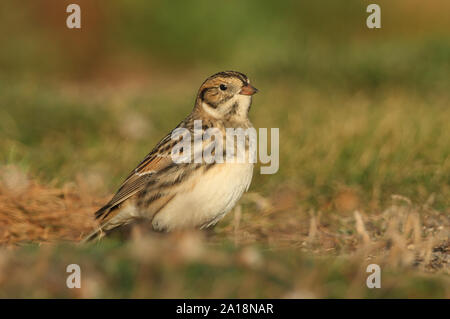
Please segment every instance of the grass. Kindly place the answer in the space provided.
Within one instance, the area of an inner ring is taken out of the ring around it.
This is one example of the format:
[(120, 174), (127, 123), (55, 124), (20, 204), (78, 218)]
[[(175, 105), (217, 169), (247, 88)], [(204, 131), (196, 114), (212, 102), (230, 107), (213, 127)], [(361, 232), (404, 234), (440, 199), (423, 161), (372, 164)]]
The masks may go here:
[[(0, 38), (6, 44), (0, 53), (0, 277), (0, 297), (273, 297), (289, 298), (320, 297), (394, 298), (401, 297), (449, 298), (450, 154), (449, 112), (450, 37), (444, 1), (410, 7), (409, 2), (383, 3), (383, 29), (370, 31), (364, 27), (365, 7), (355, 0), (343, 8), (331, 1), (321, 6), (290, 1), (274, 6), (268, 1), (218, 3), (215, 8), (205, 1), (174, 7), (166, 3), (112, 2), (107, 8), (94, 1), (81, 3), (86, 14), (84, 29), (78, 33), (60, 27), (64, 3), (53, 6), (43, 1), (41, 6), (1, 3), (0, 23), (16, 26), (13, 37)], [(244, 196), (237, 207), (212, 232), (169, 234), (162, 236), (136, 228), (129, 242), (108, 239), (97, 245), (79, 246), (73, 244), (93, 227), (92, 213), (106, 201), (127, 174), (163, 136), (190, 112), (197, 88), (205, 77), (221, 69), (237, 69), (248, 74), (260, 92), (255, 97), (250, 117), (256, 127), (280, 127), (280, 171), (274, 175), (255, 174), (249, 193)], [(69, 290), (66, 286), (66, 265), (77, 262), (82, 268), (82, 290)], [(366, 266), (374, 262), (382, 267), (382, 289), (368, 289), (365, 284)], [(206, 27), (214, 20), (216, 28)]]
[[(101, 244), (78, 247), (71, 245), (30, 245), (14, 251), (2, 251), (1, 297), (18, 297), (137, 298), (223, 298), (241, 298), (250, 296), (254, 298), (344, 298), (388, 298), (448, 297), (448, 276), (440, 272), (427, 273), (416, 263), (424, 256), (420, 256), (422, 241), (418, 242), (416, 247), (402, 247), (402, 242), (392, 243), (389, 250), (383, 240), (362, 247), (351, 254), (340, 253), (336, 256), (324, 255), (320, 257), (311, 247), (323, 247), (323, 241), (308, 237), (307, 244), (296, 248), (268, 248), (264, 245), (235, 245), (217, 238), (208, 243), (202, 233), (189, 232), (161, 236), (149, 234), (137, 237), (127, 243), (108, 240)], [(65, 267), (75, 262), (80, 265), (82, 272), (82, 289), (69, 290), (65, 285), (66, 274)], [(365, 284), (367, 276), (366, 267), (372, 263), (380, 264), (382, 271), (382, 289), (368, 289)], [(376, 250), (384, 250), (386, 256), (374, 256)], [(399, 233), (391, 233), (397, 239), (406, 237)], [(327, 234), (321, 230), (318, 236)], [(300, 244), (302, 237), (299, 233), (298, 239)], [(32, 267), (33, 271), (22, 271)]]

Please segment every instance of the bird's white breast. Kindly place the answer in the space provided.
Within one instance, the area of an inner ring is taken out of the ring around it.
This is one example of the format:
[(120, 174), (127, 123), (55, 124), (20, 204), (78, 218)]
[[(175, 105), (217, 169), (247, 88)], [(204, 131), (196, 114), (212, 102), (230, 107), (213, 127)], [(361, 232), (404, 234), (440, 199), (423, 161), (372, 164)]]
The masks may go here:
[(216, 223), (228, 213), (248, 188), (251, 182), (253, 171), (253, 163), (221, 163), (215, 165), (207, 171), (200, 170), (186, 181), (177, 191), (177, 195), (153, 218), (152, 224), (155, 229), (168, 231), (176, 229), (198, 227), (207, 227)]

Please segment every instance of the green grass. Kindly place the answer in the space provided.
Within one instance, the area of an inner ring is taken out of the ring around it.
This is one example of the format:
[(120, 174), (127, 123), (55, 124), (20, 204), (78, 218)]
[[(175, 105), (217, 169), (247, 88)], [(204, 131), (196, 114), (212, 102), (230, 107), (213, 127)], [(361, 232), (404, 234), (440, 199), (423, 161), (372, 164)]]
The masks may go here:
[[(223, 298), (244, 298), (250, 296), (256, 298), (341, 298), (345, 297), (370, 298), (440, 298), (448, 296), (448, 277), (441, 275), (428, 275), (415, 272), (411, 269), (392, 269), (382, 273), (382, 289), (369, 289), (366, 285), (366, 266), (371, 263), (359, 257), (329, 257), (319, 258), (300, 252), (294, 254), (283, 250), (273, 251), (258, 247), (230, 248), (222, 245), (213, 247), (196, 242), (199, 246), (196, 253), (186, 253), (189, 247), (179, 242), (168, 244), (166, 239), (145, 238), (138, 243), (118, 244), (107, 243), (99, 247), (94, 245), (83, 249), (69, 246), (30, 248), (22, 250), (16, 253), (4, 252), (1, 258), (7, 258), (9, 262), (5, 264), (2, 274), (8, 273), (8, 278), (1, 277), (2, 286), (1, 297), (53, 297), (68, 298), (79, 297), (114, 298)], [(66, 289), (66, 266), (75, 262), (81, 266), (81, 289)], [(24, 273), (20, 270), (35, 264), (32, 271)], [(151, 250), (147, 245), (155, 245)], [(189, 236), (183, 239), (190, 240)]]
[[(371, 239), (384, 238), (391, 216), (385, 210), (394, 207), (394, 219), (419, 213), (423, 242), (416, 252), (423, 260), (431, 248), (426, 243), (440, 229), (448, 232), (450, 208), (450, 40), (446, 0), (411, 6), (408, 1), (382, 1), (382, 30), (368, 30), (364, 23), (366, 2), (348, 1), (345, 6), (331, 1), (300, 3), (296, 1), (237, 1), (215, 2), (199, 0), (190, 2), (144, 1), (109, 1), (107, 6), (97, 0), (83, 3), (83, 30), (75, 31), (64, 28), (65, 3), (15, 4), (11, 1), (0, 4), (0, 27), (9, 31), (0, 34), (0, 172), (3, 165), (16, 165), (41, 184), (61, 187), (70, 183), (88, 188), (93, 197), (113, 193), (122, 180), (154, 145), (192, 110), (196, 91), (206, 76), (226, 68), (245, 72), (260, 91), (255, 97), (250, 116), (255, 127), (280, 127), (280, 169), (276, 175), (260, 175), (257, 168), (250, 190), (269, 202), (271, 208), (260, 208), (262, 199), (243, 198), (239, 231), (234, 234), (236, 221), (231, 213), (216, 229), (210, 244), (201, 239), (202, 257), (178, 256), (183, 247), (176, 237), (151, 242), (169, 250), (168, 255), (160, 248), (143, 248), (146, 241), (124, 244), (106, 240), (102, 245), (82, 248), (65, 245), (20, 248), (12, 252), (0, 250), (0, 297), (421, 297), (449, 297), (448, 265), (440, 259), (432, 274), (410, 261), (400, 265), (412, 239), (406, 235), (397, 257), (384, 259), (383, 289), (369, 290), (365, 287), (366, 254), (359, 252), (360, 238), (351, 212), (361, 210)], [(76, 293), (65, 288), (65, 265), (77, 261), (91, 282)], [(320, 217), (318, 241), (311, 245), (311, 216)], [(405, 212), (391, 196), (401, 195), (412, 201)], [(264, 268), (245, 260), (245, 254), (260, 256)], [(37, 264), (42, 266), (23, 278), (22, 270)], [(0, 235), (8, 229), (0, 225)], [(175, 247), (165, 247), (167, 240)]]
[[(323, 204), (343, 188), (350, 187), (361, 193), (364, 201), (374, 200), (384, 202), (394, 193), (412, 198), (418, 203), (424, 202), (433, 193), (436, 197), (436, 208), (442, 209), (449, 206), (450, 190), (450, 136), (446, 127), (450, 119), (446, 95), (425, 96), (402, 89), (394, 88), (373, 94), (369, 92), (350, 93), (336, 90), (323, 95), (320, 89), (289, 83), (271, 88), (270, 83), (256, 80), (263, 91), (255, 97), (251, 117), (256, 127), (280, 127), (280, 171), (274, 176), (255, 175), (252, 190), (268, 193), (278, 184), (291, 184), (298, 188), (311, 204)], [(0, 160), (5, 163), (21, 163), (45, 181), (56, 179), (60, 184), (74, 179), (78, 173), (97, 171), (111, 191), (151, 148), (191, 110), (196, 85), (179, 89), (179, 97), (170, 96), (170, 90), (177, 90), (167, 83), (169, 92), (141, 92), (126, 94), (124, 89), (102, 93), (95, 97), (84, 87), (78, 95), (63, 94), (53, 86), (37, 86), (22, 84), (6, 84), (2, 86), (0, 99), (3, 106), (1, 124)], [(141, 125), (143, 131), (133, 135), (133, 125)]]

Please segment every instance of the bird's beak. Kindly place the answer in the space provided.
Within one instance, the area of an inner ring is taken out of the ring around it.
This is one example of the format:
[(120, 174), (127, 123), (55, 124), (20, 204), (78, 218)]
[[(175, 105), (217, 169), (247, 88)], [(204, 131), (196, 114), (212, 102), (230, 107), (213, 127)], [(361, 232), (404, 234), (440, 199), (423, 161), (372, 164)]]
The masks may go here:
[(258, 89), (249, 84), (243, 86), (239, 94), (244, 95), (253, 95), (258, 92)]

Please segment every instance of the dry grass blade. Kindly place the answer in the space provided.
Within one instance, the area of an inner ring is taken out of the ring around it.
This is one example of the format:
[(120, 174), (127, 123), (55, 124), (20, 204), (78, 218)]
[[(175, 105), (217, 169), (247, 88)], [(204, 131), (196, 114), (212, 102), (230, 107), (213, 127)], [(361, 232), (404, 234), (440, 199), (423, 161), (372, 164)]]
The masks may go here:
[(371, 243), (370, 237), (365, 228), (363, 220), (361, 215), (358, 210), (353, 213), (356, 221), (356, 228), (357, 232), (360, 236), (362, 239), (364, 245), (367, 245)]
[(99, 201), (87, 195), (68, 187), (62, 189), (58, 189), (45, 187), (33, 181), (29, 181), (26, 189), (19, 193), (12, 196), (10, 191), (4, 187), (0, 186), (0, 244), (13, 245), (25, 242), (49, 242), (65, 240), (72, 241), (76, 241), (80, 239), (82, 235), (87, 233), (95, 227), (95, 222), (91, 215), (99, 206)]

